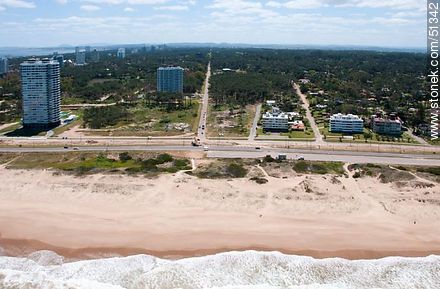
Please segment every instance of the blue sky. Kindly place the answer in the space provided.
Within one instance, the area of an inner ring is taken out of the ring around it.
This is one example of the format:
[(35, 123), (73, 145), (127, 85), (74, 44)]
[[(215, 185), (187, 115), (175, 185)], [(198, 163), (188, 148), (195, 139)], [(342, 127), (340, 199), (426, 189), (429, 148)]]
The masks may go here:
[(275, 1), (263, 0), (256, 1), (242, 0), (40, 0), (0, 0), (0, 47), (9, 46), (43, 47), (64, 44), (74, 45), (104, 43), (110, 44), (125, 43), (217, 42), (263, 44), (314, 44), (337, 45), (366, 45), (404, 47), (425, 47), (426, 13), (426, 2), (422, 0), (282, 0)]

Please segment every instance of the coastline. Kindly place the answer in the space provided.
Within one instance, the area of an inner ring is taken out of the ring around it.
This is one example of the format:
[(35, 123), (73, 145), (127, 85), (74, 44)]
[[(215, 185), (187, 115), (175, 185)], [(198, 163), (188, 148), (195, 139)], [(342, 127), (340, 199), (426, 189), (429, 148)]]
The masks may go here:
[(117, 257), (127, 257), (137, 255), (147, 255), (165, 259), (175, 260), (194, 257), (200, 257), (213, 255), (221, 253), (253, 251), (262, 252), (279, 252), (283, 254), (312, 257), (316, 259), (339, 258), (350, 260), (372, 260), (390, 257), (426, 257), (432, 255), (440, 256), (440, 249), (436, 250), (423, 250), (419, 251), (413, 250), (405, 250), (387, 251), (358, 249), (329, 251), (323, 250), (287, 250), (282, 248), (249, 247), (200, 249), (188, 251), (177, 250), (159, 251), (152, 251), (147, 249), (137, 248), (68, 248), (58, 247), (35, 240), (29, 240), (7, 239), (0, 238), (0, 251), (4, 256), (13, 257), (25, 257), (33, 253), (40, 251), (51, 251), (63, 257), (66, 262)]
[(420, 185), (420, 180), (405, 185), (385, 184), (374, 178), (357, 179), (327, 175), (293, 175), (288, 179), (268, 177), (268, 183), (261, 185), (247, 179), (224, 179), (208, 180), (182, 174), (162, 175), (155, 179), (136, 176), (98, 174), (79, 177), (55, 173), (49, 170), (11, 170), (0, 167), (0, 173), (5, 177), (0, 192), (0, 246), (3, 250), (3, 255), (24, 256), (38, 250), (51, 250), (71, 260), (88, 259), (145, 254), (171, 259), (210, 255), (221, 252), (250, 250), (267, 251), (279, 251), (286, 254), (305, 255), (318, 258), (337, 257), (349, 259), (373, 259), (391, 256), (417, 256), (440, 255), (440, 228), (434, 225), (440, 218), (438, 202), (419, 202), (421, 196), (429, 196), (429, 200), (440, 198), (439, 186), (425, 187)]

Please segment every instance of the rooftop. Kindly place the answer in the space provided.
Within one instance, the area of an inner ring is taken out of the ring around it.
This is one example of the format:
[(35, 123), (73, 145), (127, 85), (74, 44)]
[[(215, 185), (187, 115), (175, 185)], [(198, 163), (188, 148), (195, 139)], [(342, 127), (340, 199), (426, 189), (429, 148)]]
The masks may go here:
[(40, 59), (38, 58), (32, 58), (27, 60), (24, 62), (20, 64), (23, 65), (38, 65), (55, 64), (59, 64), (59, 62), (55, 60), (47, 58)]
[(361, 120), (358, 115), (349, 114), (345, 114), (340, 113), (336, 114), (335, 114), (330, 117), (331, 120)]

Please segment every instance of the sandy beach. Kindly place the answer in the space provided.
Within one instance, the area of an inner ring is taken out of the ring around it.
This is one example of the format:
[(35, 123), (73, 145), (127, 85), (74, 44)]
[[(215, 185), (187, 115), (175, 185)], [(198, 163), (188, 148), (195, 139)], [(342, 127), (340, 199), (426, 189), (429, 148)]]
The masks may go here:
[(431, 180), (418, 178), (410, 181), (385, 184), (371, 177), (357, 179), (327, 175), (292, 175), (287, 178), (279, 178), (266, 175), (269, 183), (259, 184), (248, 179), (213, 180), (201, 179), (182, 173), (162, 175), (154, 179), (144, 177), (113, 174), (98, 174), (78, 177), (48, 170), (14, 170), (1, 167), (0, 206), (0, 254), (20, 256), (42, 249), (48, 249), (70, 258), (87, 258), (144, 253), (167, 258), (175, 258), (203, 255), (234, 250), (256, 249), (320, 257), (342, 257), (352, 259), (392, 256), (424, 256), (440, 253), (440, 186)]

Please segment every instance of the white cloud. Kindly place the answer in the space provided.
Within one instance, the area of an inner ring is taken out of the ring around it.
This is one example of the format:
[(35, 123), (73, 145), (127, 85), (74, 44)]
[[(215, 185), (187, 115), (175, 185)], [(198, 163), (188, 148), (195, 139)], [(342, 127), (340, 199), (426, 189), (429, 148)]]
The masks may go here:
[(130, 7), (126, 7), (125, 9), (124, 7), (124, 12), (134, 12), (135, 10), (135, 9)]
[(188, 10), (189, 8), (188, 6), (184, 5), (171, 5), (167, 6), (160, 6), (153, 8), (156, 10), (162, 10), (179, 11)]
[(36, 6), (34, 2), (21, 0), (0, 0), (0, 10), (4, 10), (7, 8), (35, 8)]
[(82, 10), (90, 12), (100, 10), (100, 7), (95, 5), (81, 5), (80, 8)]
[(280, 8), (282, 7), (290, 9), (309, 9), (318, 8), (325, 5), (322, 0), (296, 0), (292, 1), (284, 2), (283, 3), (275, 1), (270, 1), (265, 5), (269, 7)]
[(56, 0), (54, 1), (62, 5), (66, 4), (70, 1), (66, 0)]
[(135, 5), (146, 5), (163, 4), (169, 1), (170, 0), (83, 0), (81, 1), (90, 3), (99, 4), (118, 5), (122, 4)]
[(265, 6), (277, 8), (302, 9), (310, 9), (329, 6), (336, 7), (345, 7), (368, 8), (379, 8), (402, 9), (420, 9), (426, 6), (426, 4), (419, 0), (293, 0), (289, 1), (268, 1)]

